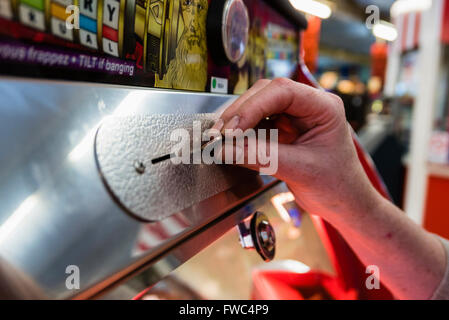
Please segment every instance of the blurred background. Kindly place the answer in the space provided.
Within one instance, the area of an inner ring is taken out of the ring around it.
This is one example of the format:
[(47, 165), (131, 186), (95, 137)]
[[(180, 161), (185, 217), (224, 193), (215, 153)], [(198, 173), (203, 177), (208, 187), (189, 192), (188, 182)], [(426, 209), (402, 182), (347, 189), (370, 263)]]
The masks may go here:
[(323, 88), (339, 95), (344, 101), (348, 120), (373, 158), (395, 203), (406, 211), (411, 218), (431, 231), (449, 238), (449, 206), (445, 198), (449, 191), (448, 144), (448, 57), (447, 51), (448, 35), (448, 1), (404, 0), (344, 0), (320, 2), (322, 10), (306, 14), (309, 24), (304, 36), (304, 60)]

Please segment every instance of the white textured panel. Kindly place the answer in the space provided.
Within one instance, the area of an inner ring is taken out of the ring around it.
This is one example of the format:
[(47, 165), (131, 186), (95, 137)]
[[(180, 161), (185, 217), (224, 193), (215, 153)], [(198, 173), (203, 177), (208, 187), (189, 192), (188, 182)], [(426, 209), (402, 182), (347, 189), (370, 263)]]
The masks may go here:
[[(160, 220), (191, 206), (231, 187), (231, 175), (225, 173), (235, 169), (220, 165), (175, 165), (169, 160), (156, 164), (151, 164), (151, 159), (169, 153), (171, 149), (178, 142), (170, 142), (170, 135), (173, 130), (179, 128), (185, 128), (192, 132), (193, 120), (202, 120), (203, 130), (210, 127), (217, 115), (213, 114), (199, 114), (193, 115), (178, 114), (172, 115), (137, 116), (131, 117), (110, 117), (100, 126), (96, 139), (96, 155), (99, 168), (108, 187), (122, 205), (132, 213), (141, 218), (152, 221)], [(143, 174), (137, 173), (133, 165), (137, 161), (142, 161), (146, 168)]]

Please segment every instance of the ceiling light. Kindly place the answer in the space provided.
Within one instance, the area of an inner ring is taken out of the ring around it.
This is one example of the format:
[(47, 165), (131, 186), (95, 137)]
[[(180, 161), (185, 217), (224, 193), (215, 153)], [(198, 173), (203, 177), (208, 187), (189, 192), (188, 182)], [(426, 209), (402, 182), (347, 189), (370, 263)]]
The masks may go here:
[(393, 41), (397, 39), (398, 33), (394, 25), (384, 21), (381, 21), (374, 25), (374, 26), (372, 30), (375, 37), (389, 41)]
[(424, 11), (430, 8), (432, 4), (432, 0), (396, 0), (392, 5), (390, 11), (390, 13), (392, 17), (397, 17), (400, 15), (412, 12)]
[(332, 12), (331, 8), (326, 4), (324, 3), (313, 0), (289, 0), (291, 4), (295, 9), (318, 17), (322, 19), (326, 19), (329, 18)]

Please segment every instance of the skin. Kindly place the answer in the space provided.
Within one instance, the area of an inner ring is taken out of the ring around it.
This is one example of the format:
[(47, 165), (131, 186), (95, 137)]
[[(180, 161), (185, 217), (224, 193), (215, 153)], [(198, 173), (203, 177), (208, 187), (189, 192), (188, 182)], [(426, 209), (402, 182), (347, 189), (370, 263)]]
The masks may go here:
[[(370, 183), (359, 161), (353, 144), (350, 130), (345, 118), (344, 106), (340, 98), (332, 94), (286, 79), (281, 78), (273, 80), (260, 80), (250, 89), (225, 110), (214, 127), (219, 130), (232, 129), (246, 129), (260, 126), (265, 118), (275, 115), (272, 125), (279, 129), (279, 167), (275, 176), (285, 182), (295, 196), (297, 203), (308, 212), (320, 216), (338, 229), (365, 265), (378, 265), (381, 279), (397, 299), (426, 299), (430, 298), (443, 278), (447, 260), (444, 248), (436, 236), (427, 232), (408, 218), (402, 211), (380, 195)], [(259, 165), (242, 165), (257, 170)]]

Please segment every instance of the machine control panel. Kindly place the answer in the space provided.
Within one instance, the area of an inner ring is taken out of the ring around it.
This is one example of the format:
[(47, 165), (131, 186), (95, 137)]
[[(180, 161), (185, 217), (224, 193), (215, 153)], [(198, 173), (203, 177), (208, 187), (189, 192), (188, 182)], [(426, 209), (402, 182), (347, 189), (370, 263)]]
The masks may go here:
[(260, 78), (286, 77), (295, 78), (299, 57), (299, 28), (275, 9), (274, 1), (264, 0), (0, 0), (0, 73), (45, 78), (88, 81), (205, 92), (213, 90), (213, 80), (228, 81), (223, 93), (241, 94)]

